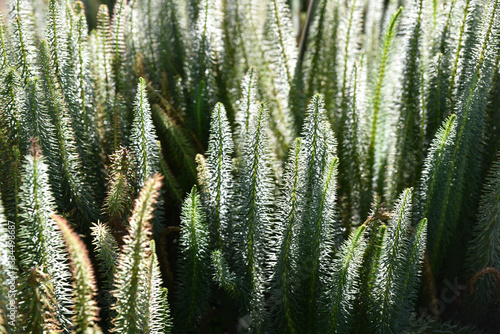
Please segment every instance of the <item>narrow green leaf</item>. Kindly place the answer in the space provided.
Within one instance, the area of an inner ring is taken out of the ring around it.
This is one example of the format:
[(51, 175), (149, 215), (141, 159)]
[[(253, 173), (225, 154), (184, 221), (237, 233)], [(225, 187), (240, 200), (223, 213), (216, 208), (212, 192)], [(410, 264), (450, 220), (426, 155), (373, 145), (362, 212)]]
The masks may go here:
[(179, 275), (179, 284), (177, 304), (178, 313), (176, 319), (176, 328), (185, 330), (194, 327), (207, 310), (210, 293), (210, 262), (209, 233), (201, 206), (199, 195), (195, 185), (184, 201), (181, 219), (181, 235), (180, 239), (181, 251), (181, 259)]

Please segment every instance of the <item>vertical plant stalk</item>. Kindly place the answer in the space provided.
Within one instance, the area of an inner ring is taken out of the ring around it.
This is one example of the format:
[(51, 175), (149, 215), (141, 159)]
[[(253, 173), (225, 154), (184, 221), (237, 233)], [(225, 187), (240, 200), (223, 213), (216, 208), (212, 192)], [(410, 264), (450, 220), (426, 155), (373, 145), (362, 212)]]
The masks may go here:
[(57, 215), (53, 215), (52, 217), (59, 227), (63, 235), (70, 258), (73, 277), (73, 289), (74, 311), (73, 322), (76, 328), (75, 333), (80, 334), (84, 334), (91, 331), (100, 332), (100, 328), (97, 324), (99, 309), (95, 300), (97, 293), (97, 289), (92, 266), (87, 250), (81, 239), (69, 226), (65, 219)]
[(379, 131), (378, 127), (379, 121), (382, 97), (382, 89), (385, 77), (386, 67), (388, 63), (389, 55), (394, 37), (396, 33), (396, 27), (398, 19), (402, 12), (402, 8), (399, 8), (392, 18), (387, 29), (383, 44), (383, 48), (379, 66), (375, 90), (373, 94), (373, 104), (371, 118), (368, 152), (367, 157), (368, 183), (369, 181), (368, 189), (373, 189), (373, 185), (375, 173), (375, 152), (377, 144), (377, 138), (381, 135), (378, 135)]

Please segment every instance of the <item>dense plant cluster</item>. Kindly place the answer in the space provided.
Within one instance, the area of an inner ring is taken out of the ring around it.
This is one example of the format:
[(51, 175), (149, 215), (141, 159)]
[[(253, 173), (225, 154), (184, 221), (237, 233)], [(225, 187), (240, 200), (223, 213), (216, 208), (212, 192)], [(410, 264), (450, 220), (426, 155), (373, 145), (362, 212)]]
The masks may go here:
[(70, 0), (11, 0), (0, 22), (0, 333), (158, 333), (181, 332), (330, 333), (455, 333), (496, 332), (500, 327), (500, 0), (311, 0), (304, 15), (294, 22), (287, 0), (116, 0), (111, 16), (105, 4), (98, 9), (97, 28), (89, 33), (83, 3)]

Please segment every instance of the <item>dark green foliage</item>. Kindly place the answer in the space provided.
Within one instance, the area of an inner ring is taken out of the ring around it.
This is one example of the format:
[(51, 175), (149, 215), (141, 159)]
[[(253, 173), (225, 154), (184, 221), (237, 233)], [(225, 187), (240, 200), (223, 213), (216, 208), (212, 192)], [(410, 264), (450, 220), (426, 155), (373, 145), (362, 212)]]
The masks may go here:
[(302, 142), (300, 138), (294, 142), (289, 159), (285, 167), (285, 183), (282, 190), (283, 194), (282, 198), (279, 204), (281, 229), (283, 229), (282, 236), (282, 241), (275, 271), (275, 275), (274, 291), (276, 300), (274, 306), (275, 311), (278, 316), (276, 320), (276, 327), (285, 331), (294, 332), (297, 328), (297, 315), (298, 309), (296, 302), (297, 279), (295, 269), (297, 266), (297, 242), (303, 198), (301, 181), (300, 176), (300, 155), (303, 151)]
[(177, 178), (182, 180), (185, 182), (194, 182), (197, 174), (194, 158), (196, 154), (196, 151), (190, 139), (186, 134), (184, 129), (177, 124), (171, 116), (170, 116), (156, 104), (152, 108), (152, 115), (154, 123), (158, 132), (161, 136), (162, 146), (168, 154), (169, 165), (174, 166), (180, 172)]
[[(100, 222), (99, 223), (91, 227), (91, 234), (93, 238), (92, 243), (95, 248), (96, 257), (98, 262), (98, 269), (103, 283), (101, 289), (105, 303), (106, 310), (115, 301), (110, 292), (113, 286), (114, 275), (115, 275), (118, 262), (119, 251), (117, 242), (111, 233), (108, 225)], [(123, 232), (119, 234), (125, 233)]]
[[(305, 73), (304, 77), (306, 96), (311, 96), (316, 93), (323, 93), (328, 100), (327, 103), (328, 108), (334, 105), (338, 83), (333, 80), (328, 80), (328, 78), (337, 76), (337, 44), (331, 42), (337, 38), (339, 22), (339, 7), (334, 5), (334, 1), (328, 0), (323, 0), (318, 2), (314, 11), (314, 18), (312, 23), (308, 40), (308, 52), (306, 52), (304, 62), (304, 69)], [(328, 102), (333, 98), (333, 103)]]
[(113, 231), (118, 232), (124, 228), (124, 223), (127, 219), (132, 205), (132, 198), (135, 190), (134, 186), (136, 178), (134, 171), (134, 164), (129, 150), (123, 148), (115, 152), (110, 158), (111, 162), (108, 173), (109, 174), (108, 189), (107, 195), (104, 202), (103, 210), (107, 217), (109, 224), (113, 226)]
[(205, 142), (208, 137), (208, 118), (210, 106), (216, 103), (218, 94), (215, 75), (217, 68), (223, 57), (221, 45), (222, 41), (222, 29), (221, 25), (222, 21), (220, 5), (218, 1), (210, 0), (198, 1), (198, 16), (194, 27), (193, 44), (193, 48), (189, 65), (189, 85), (193, 89), (188, 93), (194, 103), (188, 110), (190, 118), (190, 126), (192, 130), (199, 138)]
[(202, 210), (199, 196), (196, 187), (193, 187), (192, 191), (186, 198), (183, 205), (181, 224), (182, 229), (181, 240), (181, 251), (183, 255), (181, 264), (179, 280), (178, 305), (178, 310), (176, 327), (183, 330), (187, 330), (191, 324), (198, 322), (208, 306), (208, 299), (210, 295), (210, 263), (209, 240), (209, 233)]
[(391, 219), (388, 224), (387, 233), (382, 243), (380, 256), (372, 294), (373, 302), (370, 314), (374, 331), (380, 333), (397, 333), (404, 330), (411, 310), (415, 295), (414, 291), (418, 282), (419, 266), (423, 259), (426, 234), (426, 219), (422, 220), (417, 226), (413, 236), (410, 235), (411, 217), (411, 189), (406, 189), (401, 196)]
[(475, 316), (484, 319), (484, 312), (486, 314), (498, 297), (497, 292), (497, 273), (500, 266), (500, 259), (498, 251), (498, 244), (500, 241), (500, 233), (499, 229), (500, 219), (500, 160), (497, 159), (490, 172), (488, 181), (485, 185), (479, 212), (479, 219), (473, 230), (473, 239), (470, 240), (468, 251), (468, 267), (471, 271), (472, 278), (471, 283), (472, 304), (473, 310)]
[(468, 78), (463, 84), (460, 103), (456, 103), (456, 136), (446, 150), (443, 159), (445, 163), (436, 167), (432, 172), (434, 181), (430, 184), (439, 182), (443, 185), (428, 190), (425, 195), (426, 201), (424, 216), (428, 218), (429, 222), (430, 238), (429, 249), (431, 253), (431, 263), (434, 269), (438, 267), (446, 254), (450, 237), (456, 229), (463, 208), (464, 192), (468, 188), (470, 193), (474, 188), (475, 178), (466, 180), (466, 173), (474, 171), (476, 166), (471, 161), (480, 158), (476, 148), (480, 142), (481, 134), (484, 128), (484, 117), (485, 105), (488, 99), (487, 88), (491, 84), (494, 59), (491, 55), (495, 53), (498, 42), (500, 18), (498, 10), (498, 2), (494, 1), (485, 8), (485, 13), (480, 32), (477, 37), (475, 44), (470, 51), (477, 65), (468, 69)]
[(213, 279), (216, 284), (227, 292), (231, 295), (236, 297), (244, 292), (240, 291), (241, 283), (237, 279), (234, 273), (230, 271), (227, 263), (223, 255), (219, 250), (215, 250), (212, 254), (211, 259), (214, 273), (213, 275)]
[[(430, 143), (438, 128), (450, 112), (450, 106), (453, 101), (450, 97), (453, 90), (454, 80), (454, 76), (456, 73), (455, 63), (458, 59), (462, 45), (462, 41), (463, 31), (461, 27), (465, 25), (465, 19), (468, 12), (468, 7), (471, 1), (453, 1), (450, 5), (441, 22), (442, 26), (440, 30), (439, 37), (432, 49), (432, 58), (430, 66), (432, 70), (429, 81), (427, 104), (426, 108), (427, 112), (427, 120), (426, 139)], [(460, 22), (463, 16), (464, 21)]]
[(321, 96), (316, 95), (309, 106), (308, 115), (305, 120), (302, 134), (303, 142), (302, 168), (301, 172), (304, 201), (301, 218), (302, 222), (299, 233), (298, 252), (299, 263), (298, 268), (298, 273), (301, 277), (299, 292), (306, 303), (301, 306), (304, 319), (305, 331), (309, 332), (318, 331), (313, 327), (318, 325), (322, 295), (326, 289), (320, 280), (331, 271), (332, 254), (339, 246), (339, 237), (342, 232), (336, 218), (335, 192), (338, 163), (338, 159), (335, 155), (336, 143), (328, 121)]
[[(166, 333), (172, 330), (166, 287), (171, 291), (173, 321), (177, 332), (334, 333), (475, 332), (473, 324), (488, 333), (497, 333), (500, 267), (497, 243), (500, 56), (500, 0), (314, 0), (128, 0), (112, 1), (100, 7), (96, 18), (85, 16), (86, 9), (80, 1), (9, 0), (7, 16), (0, 21), (0, 332), (110, 333)], [(16, 329), (6, 321), (11, 289), (19, 296)], [(15, 228), (13, 253), (9, 250), (10, 226)], [(89, 32), (86, 19), (98, 26)], [(19, 281), (16, 287), (9, 286), (11, 276)], [(453, 298), (447, 298), (453, 281)]]
[(27, 150), (29, 131), (27, 131), (30, 127), (26, 122), (27, 111), (25, 108), (25, 102), (22, 96), (18, 73), (14, 69), (10, 69), (5, 75), (4, 80), (4, 89), (1, 93), (1, 100), (3, 104), (3, 111), (0, 115), (0, 122), (2, 129), (0, 132), (0, 140), (2, 167), (1, 176), (4, 181), (0, 183), (6, 210), (6, 214), (9, 219), (15, 222), (19, 222), (19, 195), (21, 180), (21, 170), (22, 156)]
[[(451, 115), (444, 123), (437, 133), (436, 137), (431, 144), (427, 158), (425, 162), (420, 185), (417, 191), (417, 198), (415, 208), (416, 216), (416, 220), (426, 217), (431, 217), (439, 215), (439, 211), (433, 207), (445, 200), (443, 192), (446, 186), (445, 179), (440, 175), (447, 175), (451, 172), (449, 170), (453, 144), (456, 139), (456, 115)], [(432, 223), (429, 228), (430, 233), (429, 240), (429, 244), (432, 245), (438, 234), (438, 227)], [(435, 200), (431, 201), (429, 196), (435, 196)]]
[[(378, 216), (377, 218), (379, 212), (375, 211), (367, 221), (371, 223), (367, 225), (367, 234), (369, 235), (365, 252), (363, 255), (363, 266), (360, 273), (360, 285), (359, 290), (360, 292), (357, 297), (357, 301), (359, 304), (359, 311), (355, 315), (355, 320), (352, 327), (359, 331), (367, 330), (370, 325), (370, 319), (367, 319), (365, 315), (369, 313), (372, 305), (370, 305), (371, 301), (362, 297), (370, 294), (375, 284), (375, 280), (380, 262), (379, 261), (382, 249), (382, 244), (385, 238), (387, 231), (387, 226), (382, 224), (382, 222)], [(381, 208), (375, 208), (378, 210)]]
[(342, 104), (341, 129), (339, 129), (342, 137), (338, 139), (339, 143), (339, 169), (345, 172), (339, 175), (340, 190), (339, 191), (339, 202), (343, 221), (347, 221), (351, 219), (358, 219), (365, 216), (368, 209), (367, 190), (367, 184), (364, 174), (364, 167), (361, 160), (365, 153), (365, 149), (366, 134), (361, 131), (363, 104), (362, 96), (360, 96), (362, 84), (362, 74), (358, 64), (354, 64), (352, 71), (351, 78), (346, 85), (342, 100)]
[(408, 332), (414, 334), (464, 334), (477, 334), (482, 333), (474, 328), (467, 326), (460, 326), (455, 324), (447, 323), (441, 323), (431, 318), (420, 318), (416, 319), (411, 319), (411, 326)]
[(148, 289), (147, 293), (146, 318), (147, 324), (145, 332), (158, 333), (170, 333), (172, 327), (172, 323), (170, 317), (170, 311), (167, 296), (168, 291), (166, 288), (162, 288), (162, 283), (161, 274), (156, 253), (156, 249), (154, 240), (151, 240), (150, 249), (151, 247), (151, 254), (147, 277), (147, 281)]

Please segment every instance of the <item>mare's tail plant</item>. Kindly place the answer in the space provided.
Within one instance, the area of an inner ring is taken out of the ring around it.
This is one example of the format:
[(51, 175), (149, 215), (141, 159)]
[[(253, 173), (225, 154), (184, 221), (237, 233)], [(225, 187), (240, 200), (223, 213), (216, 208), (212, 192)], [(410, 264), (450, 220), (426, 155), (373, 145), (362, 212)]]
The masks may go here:
[[(500, 129), (500, 0), (262, 0), (119, 0), (95, 7), (96, 17), (87, 16), (92, 10), (76, 0), (9, 0), (0, 20), (0, 333), (166, 333), (170, 332), (357, 333), (491, 332), (499, 332), (500, 277), (498, 209)], [(447, 298), (452, 283), (453, 298)]]

